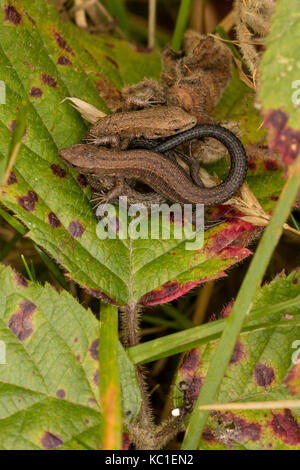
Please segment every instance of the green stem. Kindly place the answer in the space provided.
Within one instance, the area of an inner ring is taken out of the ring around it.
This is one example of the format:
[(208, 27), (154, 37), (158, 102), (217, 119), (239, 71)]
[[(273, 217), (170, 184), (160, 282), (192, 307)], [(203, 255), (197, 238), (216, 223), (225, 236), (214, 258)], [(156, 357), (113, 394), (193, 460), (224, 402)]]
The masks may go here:
[(107, 304), (101, 303), (100, 324), (99, 359), (99, 384), (101, 411), (102, 416), (101, 431), (101, 446), (102, 450), (121, 450), (122, 426), (121, 401), (120, 394), (120, 387), (118, 361), (118, 311), (117, 307)]
[(288, 216), (299, 189), (300, 175), (300, 158), (299, 156), (292, 169), (289, 177), (282, 191), (281, 196), (277, 204), (270, 222), (264, 233), (244, 279), (229, 317), (228, 318), (215, 354), (211, 362), (189, 423), (183, 443), (182, 449), (188, 450), (197, 449), (201, 435), (209, 414), (208, 410), (199, 410), (199, 406), (215, 403), (218, 391), (244, 322), (251, 308), (254, 295), (260, 284), (265, 271), (282, 233), (282, 227)]
[(194, 0), (181, 0), (181, 2), (174, 31), (171, 43), (171, 47), (175, 52), (179, 50), (182, 42), (183, 36), (187, 26), (193, 1)]

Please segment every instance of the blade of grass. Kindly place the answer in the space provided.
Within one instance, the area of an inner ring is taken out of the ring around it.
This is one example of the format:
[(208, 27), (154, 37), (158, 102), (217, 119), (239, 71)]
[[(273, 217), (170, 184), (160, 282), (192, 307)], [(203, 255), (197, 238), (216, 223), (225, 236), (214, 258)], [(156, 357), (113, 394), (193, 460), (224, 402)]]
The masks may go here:
[(234, 349), (237, 340), (245, 320), (250, 311), (254, 295), (261, 282), (274, 250), (282, 233), (284, 223), (289, 215), (293, 203), (298, 193), (300, 182), (300, 157), (299, 155), (291, 171), (289, 177), (284, 187), (269, 224), (263, 235), (250, 265), (225, 326), (215, 354), (211, 362), (193, 412), (190, 419), (182, 446), (182, 449), (188, 450), (197, 449), (201, 435), (209, 414), (209, 410), (200, 410), (199, 406), (210, 404), (215, 402), (217, 393)]
[[(192, 328), (165, 336), (130, 348), (127, 351), (130, 358), (135, 364), (141, 364), (149, 362), (186, 351), (202, 344), (205, 344), (220, 337), (225, 326), (226, 319), (221, 319)], [(271, 306), (251, 310), (251, 317), (244, 327), (242, 331), (246, 333), (258, 329), (266, 328), (266, 326), (275, 328), (279, 322), (268, 324), (262, 322), (258, 323), (258, 320), (263, 319), (269, 315), (287, 310), (291, 308), (300, 307), (300, 295), (294, 298)], [(283, 324), (290, 324), (286, 319)], [(299, 318), (295, 320), (299, 323)]]
[(125, 6), (123, 2), (119, 0), (103, 0), (99, 1), (99, 3), (104, 5), (107, 10), (111, 15), (113, 17), (117, 19), (118, 23), (118, 25), (120, 28), (124, 33), (128, 33), (128, 26), (127, 11)]
[(101, 411), (102, 415), (101, 432), (101, 446), (102, 450), (121, 450), (121, 445), (122, 427), (121, 410), (120, 387), (118, 361), (118, 311), (116, 307), (108, 304), (101, 303), (100, 324), (99, 359), (99, 384)]
[(171, 305), (169, 304), (163, 304), (162, 306), (161, 304), (161, 309), (169, 316), (175, 320), (179, 327), (178, 329), (180, 329), (184, 328), (184, 329), (193, 327), (193, 322), (192, 322), (179, 311)]
[(193, 1), (194, 0), (181, 0), (181, 2), (176, 22), (175, 28), (172, 39), (171, 43), (171, 47), (175, 52), (179, 50), (182, 42), (183, 36), (187, 26), (188, 22)]
[(28, 105), (27, 101), (23, 100), (20, 104), (17, 116), (16, 121), (11, 140), (9, 148), (8, 157), (6, 168), (4, 175), (1, 182), (0, 195), (1, 196), (5, 190), (5, 187), (10, 174), (11, 170), (20, 148), (23, 135), (24, 135), (26, 124), (26, 117), (27, 113)]
[(30, 269), (26, 260), (23, 254), (21, 254), (21, 258), (23, 263), (29, 279), (34, 282), (36, 281), (35, 277), (35, 273), (33, 273)]

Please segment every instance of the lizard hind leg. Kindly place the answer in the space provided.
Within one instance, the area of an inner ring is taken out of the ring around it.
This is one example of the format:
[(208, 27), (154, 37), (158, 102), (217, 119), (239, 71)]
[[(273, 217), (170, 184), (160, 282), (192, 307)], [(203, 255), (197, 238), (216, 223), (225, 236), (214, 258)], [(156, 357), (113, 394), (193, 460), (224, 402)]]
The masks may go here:
[(123, 194), (124, 192), (124, 179), (122, 178), (117, 178), (114, 187), (108, 191), (100, 191), (93, 193), (93, 196), (91, 200), (92, 203), (96, 202), (95, 206), (93, 203), (93, 207), (94, 209), (97, 207), (101, 204), (106, 204), (112, 201)]

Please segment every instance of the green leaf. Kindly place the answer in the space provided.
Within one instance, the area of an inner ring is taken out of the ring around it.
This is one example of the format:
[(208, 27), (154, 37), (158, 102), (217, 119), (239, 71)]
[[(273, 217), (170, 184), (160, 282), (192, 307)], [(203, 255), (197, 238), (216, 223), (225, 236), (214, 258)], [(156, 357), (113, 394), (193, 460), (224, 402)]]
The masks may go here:
[[(268, 320), (274, 328), (242, 334), (239, 338), (216, 399), (218, 403), (299, 399), (300, 394), (299, 377), (299, 365), (293, 364), (292, 359), (295, 348), (294, 341), (300, 338), (300, 326), (276, 325), (279, 321), (292, 318), (300, 310), (294, 306), (269, 315)], [(256, 410), (221, 412), (211, 413), (200, 444), (200, 449), (216, 449), (221, 448), (232, 449), (293, 449), (300, 448), (300, 435), (299, 431), (300, 415), (297, 409), (291, 410)], [(194, 349), (183, 356), (174, 388), (175, 406), (184, 407), (183, 397), (187, 403), (195, 403), (209, 366), (217, 348), (218, 340)], [(299, 271), (286, 276), (281, 275), (261, 288), (255, 295), (252, 312), (265, 309), (299, 297), (300, 291), (300, 275)], [(180, 390), (180, 382), (186, 383), (185, 396)], [(224, 314), (228, 316), (233, 305), (229, 305)]]
[(286, 0), (278, 0), (276, 4), (276, 8), (272, 18), (272, 23), (270, 31), (266, 41), (266, 49), (260, 67), (262, 84), (260, 91), (260, 98), (265, 112), (278, 109), (284, 111), (288, 116), (288, 120), (287, 124), (294, 129), (300, 129), (300, 107), (294, 102), (299, 100), (299, 65), (300, 53), (298, 45), (300, 20), (300, 6), (298, 0), (292, 0), (288, 2), (288, 6)]
[[(8, 267), (0, 266), (0, 327), (1, 353), (4, 345), (6, 350), (6, 363), (2, 360), (0, 366), (0, 448), (5, 449), (44, 449), (56, 447), (72, 449), (79, 449), (82, 445), (97, 449), (100, 442), (100, 428), (101, 418), (99, 406), (98, 367), (99, 323), (89, 310), (85, 310), (72, 296), (65, 292), (58, 293), (49, 285), (42, 286), (28, 281)], [(125, 420), (132, 420), (139, 412), (141, 399), (134, 367), (128, 358), (121, 345), (119, 345), (119, 368), (122, 372), (121, 382), (123, 407), (126, 414)]]

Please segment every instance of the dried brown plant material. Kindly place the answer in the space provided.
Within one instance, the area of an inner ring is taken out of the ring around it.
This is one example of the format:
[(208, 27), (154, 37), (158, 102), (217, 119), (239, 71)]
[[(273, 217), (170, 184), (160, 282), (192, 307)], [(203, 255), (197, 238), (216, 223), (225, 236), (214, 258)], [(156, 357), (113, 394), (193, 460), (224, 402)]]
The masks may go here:
[(255, 79), (257, 73), (259, 64), (263, 50), (262, 46), (264, 45), (265, 39), (269, 31), (271, 21), (271, 17), (276, 4), (275, 0), (235, 0), (235, 4), (234, 6), (236, 18), (236, 32), (240, 47), (242, 51), (245, 60)]
[(229, 48), (216, 38), (205, 35), (201, 35), (194, 31), (189, 30), (185, 33), (184, 40), (184, 56), (176, 60), (175, 66), (170, 64), (171, 54), (166, 52), (164, 54), (164, 64), (168, 64), (167, 82), (164, 84), (165, 76), (165, 70), (161, 77), (163, 85), (167, 86), (166, 91), (168, 95), (168, 104), (177, 105), (196, 116), (199, 124), (213, 121), (210, 115), (221, 97), (224, 90), (228, 83), (231, 76), (230, 67), (231, 69), (232, 54)]

